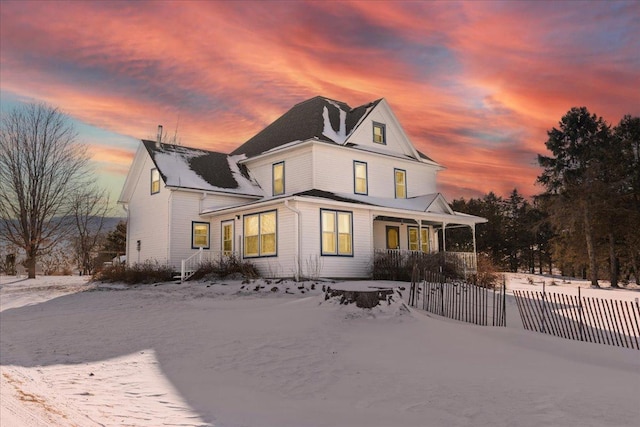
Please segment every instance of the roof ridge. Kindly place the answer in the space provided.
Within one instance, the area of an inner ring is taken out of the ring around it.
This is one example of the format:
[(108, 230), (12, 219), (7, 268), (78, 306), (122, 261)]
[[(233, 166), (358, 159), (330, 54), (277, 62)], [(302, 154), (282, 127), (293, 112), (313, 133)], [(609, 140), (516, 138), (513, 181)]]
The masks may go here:
[[(183, 145), (173, 144), (161, 142), (160, 145), (160, 149), (165, 149), (165, 147), (181, 148), (182, 149), (206, 152), (207, 153), (222, 154), (227, 156), (231, 156), (231, 154), (218, 151), (208, 150), (208, 149), (192, 147)], [(157, 144), (157, 141), (146, 139), (140, 139), (144, 143), (153, 144)]]

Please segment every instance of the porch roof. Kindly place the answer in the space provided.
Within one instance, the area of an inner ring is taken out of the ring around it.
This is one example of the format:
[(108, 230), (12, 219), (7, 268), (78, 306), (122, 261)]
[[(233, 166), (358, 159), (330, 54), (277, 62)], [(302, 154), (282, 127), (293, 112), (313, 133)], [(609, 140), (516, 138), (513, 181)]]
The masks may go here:
[(278, 203), (290, 200), (320, 199), (330, 201), (334, 204), (345, 204), (367, 206), (371, 208), (377, 216), (381, 216), (401, 218), (408, 218), (416, 220), (427, 220), (435, 222), (446, 222), (452, 224), (464, 224), (468, 225), (487, 222), (485, 218), (475, 216), (453, 211), (440, 193), (436, 193), (404, 199), (393, 199), (335, 193), (317, 189), (313, 189), (288, 195), (266, 198), (242, 205), (204, 210), (200, 215), (214, 215), (222, 212), (237, 211), (262, 205)]

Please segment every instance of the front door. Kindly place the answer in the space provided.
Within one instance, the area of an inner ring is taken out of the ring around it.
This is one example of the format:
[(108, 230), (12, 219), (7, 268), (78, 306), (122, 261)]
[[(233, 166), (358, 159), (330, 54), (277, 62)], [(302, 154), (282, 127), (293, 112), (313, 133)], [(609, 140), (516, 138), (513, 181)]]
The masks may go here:
[(395, 226), (386, 226), (386, 249), (399, 249), (400, 238), (399, 237), (399, 227)]

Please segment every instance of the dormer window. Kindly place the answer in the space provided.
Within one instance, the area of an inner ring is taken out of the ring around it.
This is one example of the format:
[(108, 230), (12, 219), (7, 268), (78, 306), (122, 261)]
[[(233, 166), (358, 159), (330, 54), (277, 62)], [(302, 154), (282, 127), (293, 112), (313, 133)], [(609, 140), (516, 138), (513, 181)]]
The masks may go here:
[(373, 122), (373, 142), (381, 144), (386, 144), (386, 134), (385, 125), (381, 123)]
[(160, 189), (160, 175), (158, 170), (154, 168), (155, 169), (151, 169), (151, 194), (154, 194), (159, 193)]
[(284, 179), (284, 162), (280, 162), (272, 165), (272, 173), (273, 195), (275, 196), (284, 194), (285, 190)]

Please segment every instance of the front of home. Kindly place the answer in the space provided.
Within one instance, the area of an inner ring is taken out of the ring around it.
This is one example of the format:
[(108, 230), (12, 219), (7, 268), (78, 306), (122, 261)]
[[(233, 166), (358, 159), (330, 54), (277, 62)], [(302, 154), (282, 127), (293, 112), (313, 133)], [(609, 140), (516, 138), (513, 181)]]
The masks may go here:
[[(151, 260), (169, 264), (177, 270), (190, 270), (201, 260), (233, 255), (249, 260), (267, 277), (323, 277), (362, 278), (370, 276), (376, 251), (429, 253), (446, 251), (446, 229), (452, 227), (469, 227), (475, 237), (475, 226), (486, 219), (453, 212), (442, 195), (436, 192), (436, 174), (443, 167), (415, 149), (384, 98), (356, 108), (322, 97), (316, 97), (296, 105), (269, 126), (229, 154), (225, 154), (150, 141), (141, 141), (119, 200), (128, 214), (127, 259), (129, 264)], [(456, 254), (470, 271), (475, 270), (475, 252)]]

